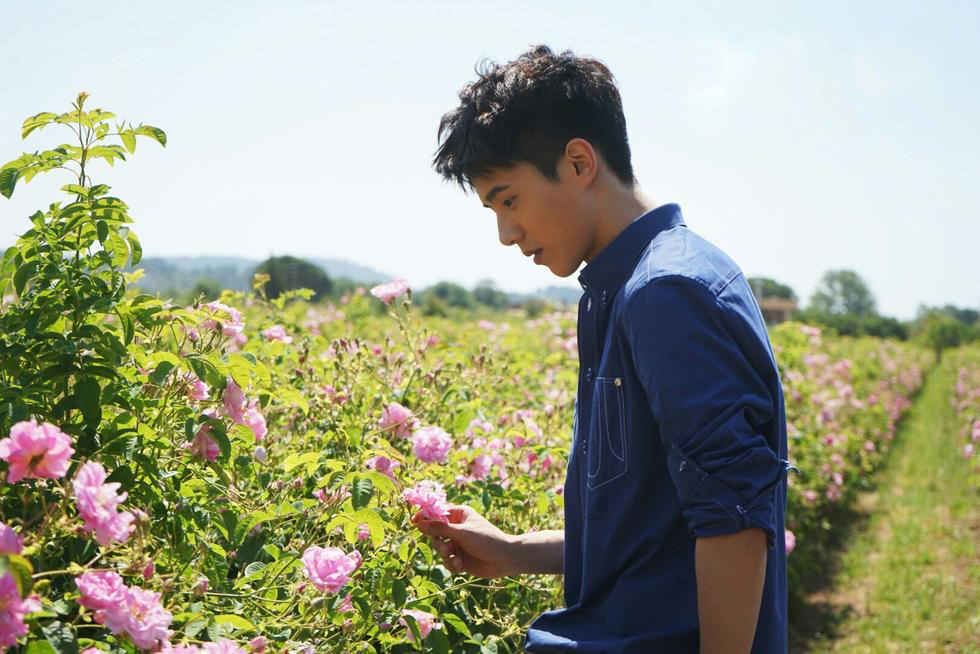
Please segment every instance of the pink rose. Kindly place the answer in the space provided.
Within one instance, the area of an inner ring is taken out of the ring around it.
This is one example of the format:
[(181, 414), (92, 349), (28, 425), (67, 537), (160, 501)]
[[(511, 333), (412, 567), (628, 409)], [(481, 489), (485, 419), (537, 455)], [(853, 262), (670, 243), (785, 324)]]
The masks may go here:
[(293, 339), (292, 337), (288, 335), (284, 327), (278, 324), (270, 327), (262, 331), (262, 335), (269, 341), (279, 341), (287, 344), (292, 343)]
[(393, 473), (394, 469), (400, 466), (399, 462), (390, 459), (384, 456), (376, 456), (366, 460), (365, 465), (369, 468), (375, 470), (387, 476), (394, 481), (398, 481)]
[(447, 462), (447, 455), (453, 444), (451, 436), (442, 429), (436, 426), (429, 426), (418, 429), (412, 434), (413, 452), (422, 462), (435, 463), (433, 462), (443, 463)]
[(392, 402), (383, 408), (379, 426), (382, 431), (390, 431), (400, 438), (406, 438), (410, 436), (413, 429), (417, 426), (418, 422), (411, 410), (398, 403)]
[(242, 390), (232, 378), (228, 376), (225, 390), (223, 396), (223, 402), (226, 414), (237, 424), (243, 424), (244, 413), (248, 407), (248, 403)]
[(196, 401), (203, 401), (208, 399), (209, 395), (209, 389), (208, 385), (191, 372), (184, 376), (188, 383), (187, 394), (190, 399)]
[(785, 546), (786, 554), (788, 555), (795, 549), (796, 543), (796, 539), (794, 534), (790, 529), (785, 529)]
[(15, 483), (23, 478), (42, 478), (55, 479), (63, 477), (67, 472), (74, 449), (71, 446), (71, 439), (57, 427), (47, 422), (39, 424), (34, 419), (13, 424), (9, 437), (0, 440), (0, 458), (10, 464), (7, 479), (8, 483)]
[[(421, 637), (424, 640), (433, 629), (442, 629), (443, 625), (435, 619), (434, 615), (423, 611), (411, 609), (403, 609), (401, 614), (413, 617), (416, 623)], [(414, 633), (409, 627), (403, 616), (399, 621), (407, 628), (407, 636), (410, 641), (414, 643), (415, 639)]]
[(407, 282), (400, 278), (388, 283), (375, 286), (371, 288), (370, 293), (388, 305), (395, 299), (406, 293), (409, 289)]
[(9, 526), (4, 523), (0, 522), (0, 555), (18, 555), (22, 552), (23, 538)]
[(116, 493), (121, 484), (117, 482), (105, 483), (108, 474), (99, 463), (89, 461), (80, 468), (72, 483), (78, 512), (83, 519), (85, 531), (94, 531), (96, 539), (103, 547), (114, 541), (126, 541), (135, 528), (133, 515), (128, 512), (118, 512), (117, 507), (127, 498), (127, 493)]
[(11, 572), (6, 572), (0, 579), (0, 647), (4, 648), (16, 646), (18, 638), (28, 633), (28, 628), (24, 621), (25, 615), (42, 610), (37, 596), (33, 595), (26, 599), (21, 598), (16, 582)]
[(361, 555), (356, 549), (348, 555), (338, 548), (332, 547), (323, 548), (318, 546), (311, 546), (303, 553), (302, 558), (306, 575), (319, 590), (331, 593), (336, 593), (350, 581), (350, 576), (361, 564)]
[(448, 522), (450, 508), (446, 501), (446, 493), (441, 484), (432, 480), (424, 480), (419, 482), (413, 487), (404, 490), (402, 496), (406, 502), (419, 508), (422, 517), (427, 520), (441, 522)]

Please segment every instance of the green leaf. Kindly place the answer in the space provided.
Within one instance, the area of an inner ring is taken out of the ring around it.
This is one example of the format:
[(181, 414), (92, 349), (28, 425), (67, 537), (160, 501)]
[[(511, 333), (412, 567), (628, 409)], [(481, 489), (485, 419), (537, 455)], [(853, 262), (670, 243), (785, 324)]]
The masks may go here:
[(312, 462), (316, 462), (319, 457), (319, 452), (307, 452), (302, 454), (296, 453), (290, 454), (283, 462), (284, 471), (288, 472), (301, 465)]
[(46, 640), (35, 640), (28, 643), (25, 654), (57, 654), (51, 644)]
[(454, 628), (454, 630), (470, 639), (472, 637), (472, 633), (464, 621), (458, 616), (452, 613), (444, 613), (439, 616), (443, 622), (447, 623)]
[(175, 366), (169, 361), (161, 361), (149, 376), (150, 382), (157, 386), (162, 386), (168, 376)]
[(184, 626), (184, 633), (190, 638), (195, 638), (207, 625), (207, 620), (202, 618), (197, 618), (190, 621)]
[(244, 618), (233, 614), (223, 614), (219, 615), (215, 615), (213, 619), (216, 624), (223, 625), (227, 624), (240, 631), (257, 631), (256, 627), (251, 622)]
[(78, 654), (78, 646), (75, 634), (70, 625), (59, 621), (55, 620), (41, 626), (41, 630), (47, 641), (57, 654)]
[(359, 509), (367, 506), (373, 494), (374, 486), (370, 478), (366, 477), (359, 477), (352, 483), (352, 502), (355, 509)]
[(42, 112), (27, 118), (22, 125), (22, 139), (25, 139), (33, 131), (41, 128), (48, 124), (58, 116), (56, 114), (48, 112)]
[(33, 588), (33, 568), (30, 562), (25, 558), (19, 555), (12, 554), (0, 556), (0, 578), (6, 573), (10, 572), (16, 583), (21, 597), (25, 599)]
[(11, 167), (0, 170), (0, 194), (10, 199), (17, 181), (20, 175), (19, 169)]
[(110, 254), (112, 265), (118, 268), (125, 266), (129, 258), (129, 249), (126, 242), (116, 233), (111, 233), (108, 238), (105, 245), (105, 250)]
[(165, 147), (167, 142), (167, 138), (163, 130), (159, 129), (159, 128), (147, 125), (142, 125), (134, 129), (135, 134), (147, 136), (155, 140)]
[(120, 131), (120, 137), (129, 153), (135, 153), (136, 143), (135, 133), (131, 130)]
[(142, 248), (140, 243), (136, 236), (131, 231), (126, 235), (131, 249), (132, 255), (130, 265), (135, 266), (142, 260)]
[(89, 189), (83, 186), (76, 184), (68, 184), (61, 187), (61, 190), (67, 193), (70, 193), (82, 196), (83, 197), (88, 197), (89, 193)]
[(38, 265), (37, 261), (32, 260), (24, 264), (18, 268), (14, 275), (14, 289), (18, 296), (21, 296), (28, 280), (35, 274)]
[(97, 427), (101, 420), (102, 414), (100, 402), (100, 394), (101, 390), (99, 384), (94, 378), (87, 377), (78, 381), (75, 386), (75, 395), (78, 406), (82, 412), (87, 426), (91, 428)]
[(104, 245), (107, 238), (108, 238), (109, 232), (108, 224), (103, 220), (97, 220), (96, 223), (97, 234), (100, 244)]

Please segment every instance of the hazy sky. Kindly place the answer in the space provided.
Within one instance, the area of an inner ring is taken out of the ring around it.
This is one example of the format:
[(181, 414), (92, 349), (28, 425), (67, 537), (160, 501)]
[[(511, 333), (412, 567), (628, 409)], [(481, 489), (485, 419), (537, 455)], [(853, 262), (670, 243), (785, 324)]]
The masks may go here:
[[(853, 268), (866, 278), (884, 314), (910, 318), (920, 302), (980, 307), (980, 2), (852, 2), (788, 3), (532, 2), (117, 2), (4, 2), (0, 34), (0, 162), (69, 140), (70, 132), (49, 128), (20, 141), (20, 123), (39, 111), (65, 112), (79, 90), (90, 92), (90, 106), (113, 110), (119, 118), (160, 126), (170, 137), (167, 149), (142, 139), (133, 158), (113, 169), (99, 162), (92, 173), (129, 204), (148, 255), (224, 254), (263, 258), (274, 253), (347, 258), (422, 285), (449, 278), (467, 285), (492, 277), (503, 289), (526, 290), (553, 283), (577, 285), (574, 275), (562, 281), (497, 241), (495, 214), (438, 177), (430, 167), (439, 117), (453, 106), (479, 57), (508, 61), (536, 42), (597, 57), (610, 66), (620, 85), (638, 180), (654, 203), (678, 202), (690, 227), (727, 251), (748, 275), (766, 275), (791, 285), (805, 301), (828, 268)], [(0, 199), (0, 244), (7, 245), (27, 226), (26, 217), (58, 197), (57, 188), (69, 180), (48, 175), (18, 188), (12, 200)]]

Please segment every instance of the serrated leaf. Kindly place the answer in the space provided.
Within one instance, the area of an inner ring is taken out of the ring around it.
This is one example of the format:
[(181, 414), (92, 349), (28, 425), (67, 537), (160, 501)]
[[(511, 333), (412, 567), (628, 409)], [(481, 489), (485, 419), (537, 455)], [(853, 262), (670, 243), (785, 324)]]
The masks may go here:
[(472, 633), (464, 621), (458, 616), (452, 613), (444, 613), (439, 616), (443, 622), (447, 623), (454, 628), (454, 630), (468, 638), (472, 638)]
[(57, 620), (42, 625), (41, 630), (47, 641), (57, 654), (78, 654), (78, 645), (75, 634), (70, 625)]
[(352, 495), (352, 502), (355, 509), (360, 509), (366, 507), (370, 500), (374, 490), (374, 485), (370, 478), (366, 477), (357, 477), (353, 483), (351, 491)]
[(207, 620), (202, 618), (197, 618), (190, 621), (184, 626), (184, 633), (190, 638), (195, 638), (207, 625)]

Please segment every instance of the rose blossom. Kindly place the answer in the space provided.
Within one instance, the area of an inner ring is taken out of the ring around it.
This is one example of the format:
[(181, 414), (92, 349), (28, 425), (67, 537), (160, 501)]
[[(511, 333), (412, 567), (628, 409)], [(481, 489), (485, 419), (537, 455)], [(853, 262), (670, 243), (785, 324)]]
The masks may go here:
[(63, 477), (67, 472), (74, 449), (71, 446), (71, 439), (56, 426), (46, 422), (39, 425), (35, 419), (15, 423), (11, 429), (9, 438), (0, 439), (0, 458), (10, 463), (7, 478), (8, 483), (15, 483), (23, 478), (42, 478), (55, 479)]
[(398, 481), (397, 480), (393, 473), (395, 468), (400, 467), (400, 463), (382, 455), (369, 458), (365, 463), (367, 467), (383, 474), (384, 474), (394, 481)]
[(209, 395), (209, 387), (205, 382), (192, 373), (189, 373), (184, 377), (188, 384), (187, 393), (189, 399), (196, 401), (203, 401), (208, 399)]
[(96, 621), (106, 626), (115, 634), (126, 633), (139, 649), (152, 649), (167, 641), (172, 633), (169, 628), (173, 615), (160, 604), (160, 594), (139, 588), (125, 586), (122, 579), (117, 573), (109, 571), (91, 571), (78, 576), (75, 580), (80, 592), (79, 604), (94, 611)]
[[(414, 618), (418, 628), (420, 637), (424, 640), (432, 629), (442, 629), (443, 626), (441, 622), (436, 621), (436, 616), (423, 611), (411, 609), (402, 609), (403, 615), (408, 615)], [(400, 623), (406, 626), (407, 636), (411, 642), (415, 643), (415, 637), (413, 631), (409, 628), (407, 623), (404, 618), (400, 618)]]
[(382, 431), (390, 431), (400, 438), (405, 438), (409, 437), (416, 426), (418, 422), (411, 410), (396, 402), (392, 402), (383, 408), (379, 426)]
[(127, 492), (116, 494), (121, 484), (117, 482), (105, 483), (107, 475), (101, 464), (89, 461), (80, 468), (72, 483), (76, 502), (76, 507), (85, 524), (85, 531), (94, 531), (96, 539), (101, 545), (106, 546), (115, 540), (122, 542), (128, 539), (135, 527), (133, 523), (134, 517), (130, 512), (117, 512), (117, 506), (127, 498)]
[(9, 526), (4, 523), (0, 522), (0, 555), (18, 555), (22, 552), (23, 538)]
[(184, 443), (183, 447), (190, 450), (192, 454), (213, 463), (220, 453), (220, 447), (216, 440), (211, 437), (212, 429), (211, 424), (205, 423), (200, 426), (192, 442)]
[(225, 390), (223, 396), (223, 402), (226, 414), (237, 424), (242, 424), (245, 412), (248, 407), (248, 403), (242, 390), (232, 378), (228, 376)]
[(6, 572), (0, 579), (0, 649), (17, 645), (17, 638), (28, 633), (28, 628), (24, 621), (25, 615), (42, 610), (38, 595), (33, 595), (25, 599), (21, 598), (16, 582), (11, 572)]
[(796, 538), (793, 532), (789, 529), (785, 529), (785, 549), (787, 556), (795, 549), (796, 543)]
[(349, 582), (350, 576), (360, 565), (362, 558), (359, 552), (355, 550), (349, 554), (345, 554), (341, 549), (334, 547), (323, 548), (318, 546), (310, 546), (302, 556), (306, 575), (319, 590), (331, 593), (336, 593)]
[(287, 344), (292, 343), (293, 338), (287, 334), (285, 328), (281, 325), (276, 324), (262, 331), (262, 335), (269, 341), (279, 341)]
[(422, 462), (433, 463), (446, 463), (447, 455), (453, 444), (451, 436), (438, 426), (430, 426), (418, 429), (412, 434), (413, 452)]
[(221, 638), (217, 643), (213, 642), (205, 643), (202, 647), (201, 651), (205, 654), (247, 654), (246, 650), (238, 646), (236, 642), (226, 638)]
[(252, 431), (256, 441), (261, 441), (268, 432), (266, 422), (264, 417), (259, 410), (257, 405), (257, 401), (253, 400), (248, 406), (243, 415), (241, 423), (248, 427)]
[(422, 517), (427, 520), (442, 522), (448, 521), (450, 507), (446, 502), (446, 493), (441, 484), (432, 480), (424, 480), (419, 482), (414, 487), (403, 490), (402, 498), (409, 503), (419, 507)]
[(386, 304), (390, 304), (394, 300), (404, 294), (409, 290), (409, 286), (404, 279), (399, 278), (387, 283), (375, 286), (370, 289), (370, 293), (381, 300)]

